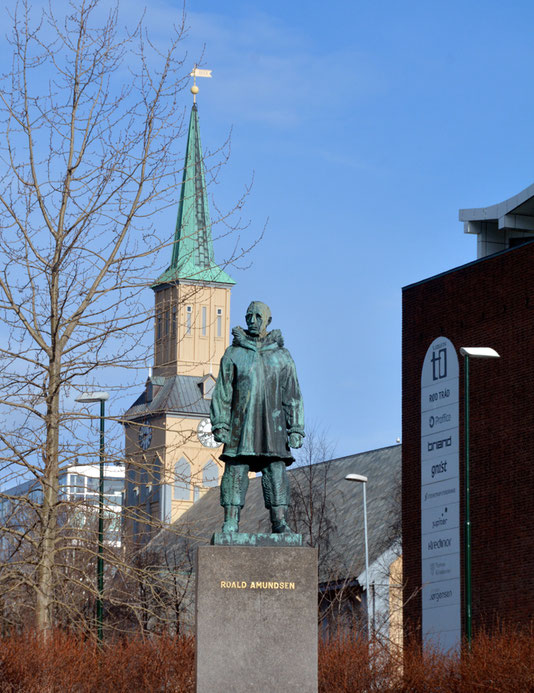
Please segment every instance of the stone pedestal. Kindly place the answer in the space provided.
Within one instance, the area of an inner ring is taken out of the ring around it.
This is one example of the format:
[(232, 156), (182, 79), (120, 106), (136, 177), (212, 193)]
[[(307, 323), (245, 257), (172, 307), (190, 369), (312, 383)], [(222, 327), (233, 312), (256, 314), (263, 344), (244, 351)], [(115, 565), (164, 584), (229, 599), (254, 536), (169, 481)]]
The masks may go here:
[(198, 548), (196, 579), (197, 693), (317, 693), (317, 553), (316, 549), (293, 547), (207, 546)]

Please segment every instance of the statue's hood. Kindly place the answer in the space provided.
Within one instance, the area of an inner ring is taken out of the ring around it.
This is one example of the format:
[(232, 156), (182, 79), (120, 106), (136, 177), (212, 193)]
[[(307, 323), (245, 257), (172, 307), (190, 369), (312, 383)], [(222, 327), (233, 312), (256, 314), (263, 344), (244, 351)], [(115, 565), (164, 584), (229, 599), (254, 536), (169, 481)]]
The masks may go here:
[(263, 350), (269, 348), (282, 348), (284, 345), (284, 340), (281, 331), (277, 329), (267, 333), (263, 339), (253, 339), (244, 328), (237, 326), (232, 329), (233, 341), (231, 346), (238, 346), (254, 350)]

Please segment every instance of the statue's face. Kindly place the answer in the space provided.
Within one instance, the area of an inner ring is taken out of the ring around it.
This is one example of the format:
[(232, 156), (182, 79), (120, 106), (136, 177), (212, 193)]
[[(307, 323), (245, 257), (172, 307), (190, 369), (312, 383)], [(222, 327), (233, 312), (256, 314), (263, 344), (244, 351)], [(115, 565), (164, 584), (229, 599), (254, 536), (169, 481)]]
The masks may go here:
[(260, 302), (252, 302), (247, 310), (246, 316), (246, 320), (248, 331), (252, 336), (264, 336), (271, 321), (270, 309), (264, 304)]

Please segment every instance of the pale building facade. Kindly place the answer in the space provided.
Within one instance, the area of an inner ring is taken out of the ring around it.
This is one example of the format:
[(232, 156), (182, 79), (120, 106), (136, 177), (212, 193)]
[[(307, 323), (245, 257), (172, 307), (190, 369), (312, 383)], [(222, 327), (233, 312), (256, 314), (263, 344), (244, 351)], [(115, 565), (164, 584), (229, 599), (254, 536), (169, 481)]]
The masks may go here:
[[(80, 465), (76, 464), (65, 468), (59, 475), (59, 499), (62, 504), (59, 519), (60, 524), (70, 523), (79, 528), (83, 528), (90, 519), (94, 521), (98, 509), (100, 468), (99, 464), (90, 464)], [(19, 541), (10, 534), (9, 528), (29, 527), (35, 519), (32, 509), (32, 504), (41, 505), (43, 496), (42, 487), (37, 479), (23, 481), (0, 492), (0, 560), (7, 560), (6, 555), (13, 555), (13, 545)], [(124, 481), (125, 471), (123, 465), (103, 464), (104, 544), (120, 548), (121, 544), (121, 515), (124, 491)]]
[(155, 293), (154, 334), (154, 366), (144, 391), (125, 414), (125, 435), (126, 483), (124, 525), (126, 539), (134, 545), (143, 545), (163, 526), (175, 521), (211, 487), (218, 485), (224, 467), (219, 458), (222, 448), (213, 440), (209, 420), (209, 409), (220, 360), (229, 343), (230, 321), (230, 292), (234, 281), (214, 261), (213, 248), (199, 132), (197, 106), (193, 105), (189, 128), (186, 157), (171, 264), (152, 286)]

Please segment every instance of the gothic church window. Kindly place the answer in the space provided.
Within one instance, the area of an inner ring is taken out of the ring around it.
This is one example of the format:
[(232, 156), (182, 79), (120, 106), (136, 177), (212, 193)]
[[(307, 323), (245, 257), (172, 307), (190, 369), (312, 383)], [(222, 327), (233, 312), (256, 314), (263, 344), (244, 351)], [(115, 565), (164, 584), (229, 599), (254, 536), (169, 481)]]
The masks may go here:
[(190, 334), (191, 332), (192, 316), (192, 305), (191, 307), (190, 305), (186, 307), (186, 334)]
[(191, 464), (183, 457), (175, 464), (174, 471), (173, 496), (173, 500), (190, 500), (191, 496)]
[(209, 460), (204, 466), (202, 474), (202, 482), (204, 487), (214, 487), (218, 486), (218, 466), (213, 460)]

